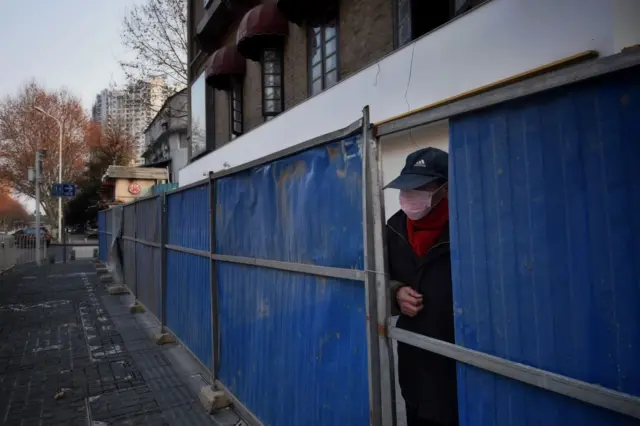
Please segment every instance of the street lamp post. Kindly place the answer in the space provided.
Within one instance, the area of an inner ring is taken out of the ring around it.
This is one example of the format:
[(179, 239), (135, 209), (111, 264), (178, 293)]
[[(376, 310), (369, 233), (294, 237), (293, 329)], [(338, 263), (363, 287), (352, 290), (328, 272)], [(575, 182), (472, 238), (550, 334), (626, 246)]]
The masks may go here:
[[(39, 112), (55, 120), (59, 127), (59, 158), (58, 183), (62, 184), (62, 151), (63, 131), (63, 127), (61, 121), (57, 118), (36, 105), (35, 109)], [(62, 243), (62, 199), (60, 196), (58, 199), (58, 241)]]

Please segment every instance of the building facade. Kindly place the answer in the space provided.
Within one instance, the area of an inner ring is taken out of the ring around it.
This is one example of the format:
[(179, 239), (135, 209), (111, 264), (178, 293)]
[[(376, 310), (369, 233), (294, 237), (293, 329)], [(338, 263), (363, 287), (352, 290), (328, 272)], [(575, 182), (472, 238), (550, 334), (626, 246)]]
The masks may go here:
[(114, 89), (106, 89), (96, 96), (96, 100), (92, 108), (92, 119), (104, 125), (111, 120), (117, 121), (126, 127), (137, 140), (135, 164), (142, 164), (142, 155), (146, 148), (144, 131), (165, 101), (169, 92), (162, 78), (155, 78), (148, 82), (140, 82), (132, 83), (122, 88)]
[(188, 164), (188, 141), (187, 137), (188, 123), (187, 93), (186, 89), (169, 97), (162, 106), (145, 131), (145, 144), (146, 148), (142, 156), (144, 161), (143, 167), (166, 167), (169, 171), (169, 182), (178, 183), (178, 171)]
[[(306, 7), (289, 0), (267, 1), (240, 0), (231, 2), (216, 0), (189, 0), (189, 7), (189, 87), (191, 164), (181, 171), (180, 184), (185, 185), (205, 177), (208, 173), (239, 165), (348, 125), (359, 117), (364, 106), (369, 104), (372, 122), (380, 122), (458, 97), (520, 74), (588, 52), (595, 52), (602, 57), (620, 52), (623, 48), (640, 43), (640, 29), (633, 23), (640, 12), (638, 3), (632, 0), (615, 0), (611, 2), (570, 0), (559, 3), (551, 0), (443, 0), (426, 2), (415, 0), (370, 0), (310, 1)], [(389, 180), (397, 172), (407, 153), (423, 146), (449, 147), (448, 120), (383, 138), (384, 180)], [(387, 197), (387, 213), (397, 210), (396, 197)]]

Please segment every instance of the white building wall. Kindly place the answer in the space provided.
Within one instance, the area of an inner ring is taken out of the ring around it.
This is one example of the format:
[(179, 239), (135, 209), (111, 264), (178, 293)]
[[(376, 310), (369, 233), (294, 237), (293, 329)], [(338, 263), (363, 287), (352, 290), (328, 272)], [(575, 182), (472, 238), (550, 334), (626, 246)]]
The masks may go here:
[[(637, 0), (493, 0), (382, 59), (378, 62), (215, 151), (184, 168), (180, 174), (180, 185), (186, 185), (203, 178), (211, 171), (237, 166), (345, 126), (358, 119), (364, 106), (369, 104), (372, 122), (380, 121), (408, 111), (497, 81), (587, 50), (597, 50), (602, 57), (619, 52), (623, 45), (640, 43), (640, 24), (633, 28), (631, 18), (625, 15), (637, 13)], [(391, 156), (401, 156), (404, 151), (400, 149), (387, 152)], [(390, 159), (386, 164), (394, 164), (400, 160)]]

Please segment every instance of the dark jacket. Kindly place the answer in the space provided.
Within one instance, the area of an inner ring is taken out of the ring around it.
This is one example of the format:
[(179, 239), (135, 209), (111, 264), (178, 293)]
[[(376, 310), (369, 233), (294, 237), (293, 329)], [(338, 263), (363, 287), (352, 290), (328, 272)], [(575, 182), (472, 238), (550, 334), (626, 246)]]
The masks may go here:
[[(387, 232), (390, 279), (412, 287), (423, 295), (423, 309), (413, 318), (400, 314), (397, 326), (403, 329), (452, 343), (454, 342), (453, 306), (449, 234), (448, 226), (428, 253), (423, 257), (416, 256), (408, 242), (406, 216), (401, 210), (388, 221)], [(457, 425), (458, 418), (457, 403), (456, 367), (453, 360), (398, 342), (398, 373), (401, 390), (406, 403), (419, 411), (421, 418), (445, 425)], [(393, 303), (397, 304), (395, 288), (392, 292)]]

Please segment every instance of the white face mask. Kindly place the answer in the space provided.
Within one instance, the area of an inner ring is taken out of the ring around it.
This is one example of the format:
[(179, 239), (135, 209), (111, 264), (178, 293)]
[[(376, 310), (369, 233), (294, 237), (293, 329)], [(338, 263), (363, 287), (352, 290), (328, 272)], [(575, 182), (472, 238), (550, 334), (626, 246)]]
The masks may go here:
[(441, 189), (447, 185), (446, 183), (434, 191), (409, 190), (400, 190), (399, 200), (401, 208), (410, 220), (418, 220), (427, 216), (430, 212), (444, 197), (440, 197), (434, 202), (435, 195), (438, 194)]
[(433, 192), (414, 190), (400, 190), (400, 194), (399, 199), (401, 208), (410, 220), (419, 220), (426, 216), (430, 211), (432, 207)]

